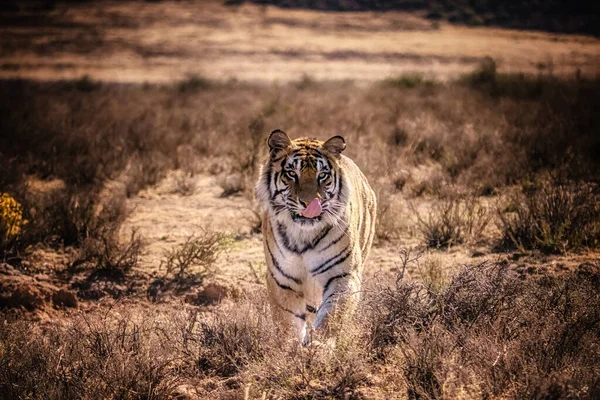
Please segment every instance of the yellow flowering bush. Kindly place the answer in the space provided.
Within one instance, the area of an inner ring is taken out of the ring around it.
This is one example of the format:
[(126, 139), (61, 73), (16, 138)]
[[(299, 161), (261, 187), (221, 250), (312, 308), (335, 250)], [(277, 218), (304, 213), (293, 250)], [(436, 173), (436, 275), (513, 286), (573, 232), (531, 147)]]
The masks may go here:
[(9, 242), (9, 241), (17, 236), (23, 227), (28, 221), (23, 218), (23, 213), (22, 206), (12, 197), (7, 193), (3, 193), (0, 197), (0, 246)]

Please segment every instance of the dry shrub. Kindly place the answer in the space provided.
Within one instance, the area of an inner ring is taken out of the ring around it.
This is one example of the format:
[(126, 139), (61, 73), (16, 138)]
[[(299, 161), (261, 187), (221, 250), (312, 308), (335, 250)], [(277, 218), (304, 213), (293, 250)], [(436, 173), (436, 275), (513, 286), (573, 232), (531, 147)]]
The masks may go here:
[(249, 181), (247, 181), (248, 177), (240, 173), (235, 173), (231, 174), (224, 174), (220, 175), (217, 179), (217, 183), (223, 190), (220, 197), (226, 197), (243, 192), (248, 188)]
[[(363, 88), (346, 83), (314, 82), (301, 88), (294, 83), (272, 87), (233, 83), (207, 85), (193, 77), (181, 86), (170, 86), (102, 84), (90, 90), (81, 90), (69, 83), (38, 83), (23, 81), (0, 81), (0, 143), (0, 185), (24, 206), (25, 218), (30, 220), (29, 209), (47, 209), (44, 223), (31, 222), (30, 230), (38, 233), (20, 238), (23, 246), (41, 241), (55, 244), (77, 244), (80, 229), (62, 219), (73, 197), (78, 196), (79, 211), (93, 209), (97, 202), (94, 198), (110, 180), (124, 180), (129, 197), (146, 186), (156, 183), (169, 169), (179, 168), (186, 172), (210, 169), (206, 159), (217, 160), (218, 171), (235, 177), (234, 182), (222, 181), (225, 193), (240, 192), (250, 197), (264, 149), (266, 136), (271, 129), (282, 128), (294, 136), (312, 136), (325, 139), (335, 134), (344, 134), (348, 144), (346, 154), (355, 160), (370, 180), (401, 189), (406, 185), (417, 195), (438, 195), (445, 182), (452, 181), (476, 189), (483, 194), (492, 194), (505, 185), (512, 185), (540, 172), (564, 167), (574, 179), (597, 180), (600, 120), (595, 109), (599, 93), (597, 80), (524, 77), (508, 82), (490, 64), (477, 73), (468, 84), (458, 83), (431, 86), (420, 84), (412, 90), (379, 84)], [(20, 188), (31, 174), (43, 180), (59, 179), (65, 183), (66, 193), (54, 193), (58, 201), (36, 203), (36, 199), (27, 200)], [(423, 167), (440, 171), (434, 179), (398, 179), (397, 170), (415, 171)], [(181, 180), (181, 192), (188, 193), (194, 189), (191, 180)], [(517, 87), (538, 87), (542, 90), (525, 89), (525, 96), (514, 92)], [(488, 90), (493, 83), (496, 92)]]
[(83, 244), (82, 251), (82, 255), (73, 265), (79, 265), (83, 263), (92, 263), (94, 272), (108, 277), (112, 277), (121, 279), (127, 275), (132, 269), (138, 265), (144, 245), (143, 240), (136, 230), (132, 230), (128, 239), (124, 240), (119, 238), (115, 228), (110, 226), (101, 229), (97, 236), (87, 238)]
[(420, 213), (415, 210), (424, 242), (428, 247), (435, 248), (446, 248), (472, 240), (481, 240), (482, 235), (491, 218), (486, 207), (481, 204), (475, 197), (469, 196), (449, 195), (451, 196), (434, 204), (426, 217), (422, 217)]
[(261, 362), (268, 354), (271, 346), (276, 345), (276, 338), (273, 333), (273, 328), (268, 310), (251, 302), (242, 306), (238, 305), (226, 307), (204, 321), (199, 322), (197, 329), (197, 338), (198, 354), (197, 365), (200, 371), (208, 376), (215, 375), (226, 378), (235, 376), (245, 369), (248, 365)]
[(347, 331), (336, 338), (337, 347), (325, 343), (307, 348), (302, 347), (298, 338), (294, 335), (288, 335), (280, 333), (273, 324), (264, 297), (251, 297), (240, 303), (225, 306), (206, 318), (198, 321), (193, 331), (192, 340), (197, 352), (194, 356), (197, 361), (198, 372), (203, 376), (225, 378), (224, 386), (211, 396), (233, 392), (240, 396), (243, 388), (252, 399), (267, 396), (273, 398), (355, 398), (368, 382), (364, 361), (365, 355), (356, 335)]
[[(57, 207), (49, 210), (41, 210), (35, 213), (35, 228), (40, 229), (42, 233), (32, 230), (29, 234), (43, 236), (47, 229), (56, 227), (50, 223), (44, 227), (44, 222), (60, 221), (58, 228), (63, 230), (47, 235), (48, 239), (63, 240), (65, 245), (74, 245), (78, 247), (75, 253), (75, 259), (71, 262), (69, 270), (74, 273), (84, 267), (91, 269), (93, 273), (114, 278), (121, 279), (137, 266), (143, 250), (144, 244), (143, 240), (136, 230), (132, 230), (127, 238), (120, 237), (120, 227), (127, 215), (124, 196), (115, 195), (105, 201), (101, 201), (101, 195), (88, 193), (65, 200), (67, 204), (55, 203), (51, 206)], [(36, 204), (43, 204), (54, 199), (64, 199), (63, 193), (53, 193), (47, 198)]]
[(174, 193), (177, 193), (183, 196), (190, 196), (195, 192), (197, 184), (195, 177), (186, 173), (184, 173), (175, 175), (175, 184)]
[(179, 173), (175, 174), (175, 187), (174, 192), (184, 196), (188, 196), (194, 193), (197, 185), (196, 178), (195, 176), (199, 169), (198, 160), (196, 156), (195, 151), (189, 143), (185, 145), (181, 145), (177, 147), (176, 167), (180, 170)]
[(210, 313), (161, 311), (156, 308), (131, 313), (131, 304), (115, 305), (114, 310), (98, 309), (60, 325), (49, 325), (41, 332), (34, 322), (8, 322), (0, 325), (0, 390), (9, 398), (114, 398), (165, 397), (176, 395), (176, 386), (184, 384), (200, 395), (212, 398), (266, 397), (277, 398), (351, 398), (405, 396), (412, 398), (538, 398), (578, 396), (582, 398), (597, 398), (600, 392), (596, 375), (600, 357), (595, 350), (600, 344), (600, 301), (598, 268), (561, 276), (520, 279), (504, 264), (484, 263), (465, 267), (441, 290), (434, 292), (421, 283), (405, 281), (403, 271), (419, 258), (404, 252), (395, 282), (378, 284), (366, 291), (354, 322), (330, 338), (303, 349), (298, 339), (279, 334), (272, 323), (264, 297), (247, 298), (238, 303), (223, 304)]
[(391, 87), (396, 87), (410, 89), (414, 88), (421, 85), (427, 85), (431, 86), (436, 84), (436, 82), (429, 79), (425, 79), (423, 75), (419, 73), (406, 73), (402, 75), (397, 77), (385, 79), (383, 82), (384, 85)]
[(429, 291), (420, 283), (408, 283), (401, 279), (394, 286), (378, 288), (370, 293), (363, 304), (369, 316), (365, 321), (364, 335), (371, 351), (382, 362), (400, 367), (409, 398), (497, 397), (504, 398), (546, 397), (558, 393), (558, 399), (577, 393), (586, 398), (595, 398), (600, 390), (595, 373), (599, 360), (598, 353), (585, 350), (598, 345), (598, 337), (595, 333), (600, 326), (600, 297), (594, 288), (600, 277), (597, 272), (589, 276), (544, 277), (525, 281), (520, 280), (502, 264), (484, 263), (464, 268), (456, 275), (445, 289), (438, 293)]
[(178, 83), (177, 87), (178, 87), (179, 92), (183, 94), (187, 94), (192, 93), (196, 91), (209, 89), (214, 84), (209, 80), (196, 74), (191, 74), (185, 79)]
[(297, 399), (308, 398), (320, 399), (337, 398), (365, 398), (360, 392), (370, 384), (364, 359), (365, 355), (357, 343), (351, 343), (344, 348), (334, 349), (323, 347), (303, 348), (297, 345), (290, 346), (289, 344), (275, 354), (271, 353), (263, 362), (250, 365), (245, 375), (252, 384), (251, 393), (258, 397), (262, 394), (267, 393), (273, 397)]
[(265, 120), (273, 115), (277, 110), (279, 100), (276, 98), (273, 100), (267, 100), (262, 106), (261, 111), (250, 119), (246, 128), (241, 128), (235, 143), (229, 155), (233, 162), (233, 167), (230, 176), (221, 175), (218, 180), (218, 184), (223, 190), (222, 196), (224, 197), (239, 193), (243, 193), (249, 198), (254, 198), (254, 186), (258, 176), (259, 168), (265, 154), (266, 140), (268, 128), (265, 124)]
[(180, 361), (182, 355), (181, 340), (184, 325), (178, 321), (168, 320), (169, 323), (160, 323), (160, 319), (165, 320), (165, 316), (157, 318), (144, 312), (136, 317), (124, 310), (117, 312), (106, 312), (81, 315), (63, 327), (52, 326), (42, 334), (37, 327), (25, 322), (17, 322), (0, 327), (2, 350), (0, 354), (0, 387), (4, 398), (34, 398), (38, 399), (85, 398), (160, 399), (175, 395), (177, 385), (181, 378), (174, 372), (182, 369)]
[(597, 247), (600, 242), (600, 197), (597, 187), (585, 184), (552, 182), (542, 184), (540, 188), (533, 187), (513, 197), (510, 202), (511, 206), (507, 212), (498, 210), (499, 226), (503, 235), (501, 244), (506, 247), (511, 247), (523, 251), (530, 249), (538, 249), (551, 253), (564, 253), (569, 250), (575, 250), (587, 247)]
[(383, 240), (390, 240), (398, 237), (403, 227), (401, 215), (397, 204), (394, 203), (394, 198), (389, 194), (382, 190), (380, 190), (377, 195), (377, 210), (376, 233), (377, 238)]
[(437, 293), (441, 292), (448, 284), (448, 273), (443, 264), (442, 258), (439, 254), (427, 253), (417, 261), (417, 267), (420, 277), (424, 284), (430, 292)]
[(204, 276), (213, 272), (214, 265), (220, 255), (231, 246), (232, 240), (229, 235), (222, 233), (203, 230), (199, 235), (194, 234), (186, 238), (182, 244), (167, 250), (163, 251), (163, 260), (161, 261), (160, 268), (164, 266), (167, 275), (172, 275), (177, 279), (192, 275), (197, 276)]

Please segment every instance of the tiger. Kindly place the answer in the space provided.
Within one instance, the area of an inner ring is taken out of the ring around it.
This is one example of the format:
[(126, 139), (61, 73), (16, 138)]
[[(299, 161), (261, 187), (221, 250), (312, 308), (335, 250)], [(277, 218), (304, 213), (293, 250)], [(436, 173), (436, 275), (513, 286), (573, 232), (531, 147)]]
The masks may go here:
[(347, 145), (343, 136), (334, 136), (325, 142), (312, 138), (303, 137), (293, 140), (283, 131), (278, 129), (271, 132), (268, 138), (269, 157), (261, 168), (256, 186), (256, 197), (263, 211), (262, 220), (263, 244), (266, 263), (266, 283), (272, 318), (278, 327), (296, 332), (303, 345), (308, 345), (313, 330), (324, 332), (326, 326), (331, 326), (331, 315), (352, 315), (359, 297), (363, 268), (373, 242), (377, 209), (376, 197), (364, 174), (351, 159), (342, 154)]

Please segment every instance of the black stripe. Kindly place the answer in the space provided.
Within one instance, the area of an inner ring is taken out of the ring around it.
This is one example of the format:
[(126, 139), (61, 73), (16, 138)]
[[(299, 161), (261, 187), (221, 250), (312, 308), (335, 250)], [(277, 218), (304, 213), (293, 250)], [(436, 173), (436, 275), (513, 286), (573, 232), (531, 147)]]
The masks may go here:
[(306, 310), (311, 313), (316, 313), (316, 309), (312, 306), (308, 305), (306, 305)]
[(267, 188), (268, 188), (270, 193), (271, 189), (271, 181), (272, 167), (270, 163), (267, 168), (267, 170), (265, 176)]
[(322, 229), (320, 233), (308, 243), (302, 247), (298, 247), (296, 244), (292, 245), (284, 226), (280, 223), (278, 223), (277, 228), (277, 232), (281, 237), (284, 247), (289, 251), (298, 254), (302, 254), (309, 250), (313, 249), (328, 235), (333, 226), (329, 225)]
[(272, 195), (270, 199), (271, 200), (273, 200), (279, 195), (286, 191), (288, 189), (286, 186), (286, 188), (278, 190), (275, 191)]
[(296, 252), (296, 247), (292, 248), (290, 244), (289, 238), (287, 236), (284, 226), (280, 223), (278, 221), (277, 227), (277, 231), (281, 237), (283, 242), (283, 246), (289, 251), (294, 252)]
[(311, 274), (315, 275), (320, 269), (325, 267), (326, 266), (332, 261), (348, 250), (348, 249), (350, 245), (348, 245), (341, 251), (334, 256), (330, 258), (326, 261), (320, 265), (316, 268), (310, 271), (312, 273)]
[(295, 317), (299, 319), (304, 320), (306, 319), (306, 315), (305, 313), (299, 314), (297, 314), (290, 310), (278, 304), (276, 304), (279, 308), (291, 314)]
[[(273, 240), (276, 246), (277, 250), (279, 253), (279, 254), (283, 255), (283, 251), (282, 251), (280, 246), (274, 234), (273, 235)], [(271, 230), (273, 233), (272, 224), (271, 226)]]
[(338, 238), (331, 242), (324, 248), (320, 251), (324, 251), (326, 250), (332, 246), (336, 244), (343, 238), (346, 236), (349, 228), (347, 225), (346, 227), (342, 233)]
[(315, 276), (326, 272), (329, 270), (345, 261), (351, 255), (352, 251), (349, 251), (345, 256), (339, 259), (324, 269), (318, 272), (313, 274), (313, 276)]
[(273, 279), (277, 285), (279, 287), (284, 290), (287, 290), (297, 293), (296, 291), (289, 286), (281, 284), (275, 277), (272, 271), (269, 271)]
[[(310, 249), (312, 249), (316, 248), (321, 241), (322, 240), (328, 235), (332, 228), (331, 224), (330, 226), (327, 227), (323, 229), (316, 239), (310, 244)], [(303, 251), (302, 252), (306, 251), (309, 247), (308, 245), (307, 248)]]
[(271, 258), (273, 264), (278, 271), (285, 277), (293, 281), (297, 284), (302, 284), (302, 281), (298, 278), (293, 277), (289, 275), (284, 272), (271, 251), (268, 242), (268, 240), (265, 240), (266, 246), (269, 254)]
[[(330, 278), (325, 285), (323, 290), (323, 294), (324, 296), (329, 287), (334, 280), (341, 279), (351, 274), (348, 273), (344, 273)], [(331, 294), (321, 300), (321, 304), (323, 304), (331, 297), (333, 293), (331, 293)]]

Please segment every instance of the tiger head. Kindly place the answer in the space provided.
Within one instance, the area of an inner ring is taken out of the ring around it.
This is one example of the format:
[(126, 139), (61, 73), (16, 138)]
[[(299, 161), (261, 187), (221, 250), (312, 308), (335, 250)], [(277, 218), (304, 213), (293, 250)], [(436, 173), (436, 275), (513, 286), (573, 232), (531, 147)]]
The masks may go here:
[(270, 158), (263, 167), (257, 187), (257, 197), (267, 212), (274, 214), (279, 221), (285, 223), (291, 222), (303, 229), (313, 229), (323, 223), (334, 224), (342, 217), (341, 213), (347, 198), (347, 190), (343, 184), (341, 168), (342, 151), (347, 147), (342, 136), (335, 136), (324, 142), (315, 139), (303, 138), (291, 140), (286, 133), (280, 130), (275, 130), (270, 135), (268, 141)]

